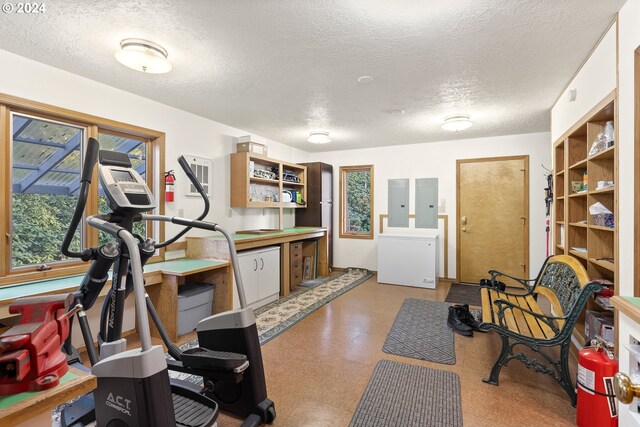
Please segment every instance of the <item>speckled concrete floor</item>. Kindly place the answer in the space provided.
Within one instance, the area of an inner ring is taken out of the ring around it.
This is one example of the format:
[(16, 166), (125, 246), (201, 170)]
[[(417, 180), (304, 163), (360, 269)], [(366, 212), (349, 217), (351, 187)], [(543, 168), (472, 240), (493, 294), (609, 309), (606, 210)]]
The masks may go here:
[[(319, 309), (290, 329), (262, 347), (269, 397), (275, 402), (278, 416), (273, 426), (347, 426), (376, 364), (381, 358), (452, 371), (460, 375), (464, 425), (473, 427), (528, 426), (574, 426), (575, 411), (563, 389), (550, 378), (526, 369), (521, 363), (513, 362), (502, 370), (499, 387), (484, 384), (481, 379), (487, 376), (499, 352), (500, 341), (496, 333), (476, 334), (472, 339), (455, 335), (457, 363), (453, 365), (444, 365), (389, 355), (382, 352), (383, 343), (397, 313), (405, 298), (417, 298), (444, 301), (450, 284), (443, 283), (435, 290), (377, 284), (375, 276), (366, 282)], [(219, 427), (239, 426), (241, 422), (222, 413), (218, 423)]]

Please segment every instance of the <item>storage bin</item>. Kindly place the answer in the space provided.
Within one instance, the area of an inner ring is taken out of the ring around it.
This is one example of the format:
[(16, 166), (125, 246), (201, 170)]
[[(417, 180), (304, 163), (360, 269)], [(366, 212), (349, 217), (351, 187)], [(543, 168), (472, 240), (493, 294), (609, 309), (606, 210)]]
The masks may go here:
[(592, 214), (593, 220), (593, 224), (597, 226), (601, 226), (610, 228), (614, 228), (614, 214), (612, 213), (601, 213), (593, 215)]
[(237, 142), (237, 152), (247, 152), (254, 153), (260, 155), (267, 156), (268, 152), (268, 146), (254, 142)]
[(178, 335), (183, 335), (191, 331), (197, 326), (198, 322), (212, 314), (212, 305), (214, 293), (214, 285), (205, 283), (190, 283), (178, 286)]

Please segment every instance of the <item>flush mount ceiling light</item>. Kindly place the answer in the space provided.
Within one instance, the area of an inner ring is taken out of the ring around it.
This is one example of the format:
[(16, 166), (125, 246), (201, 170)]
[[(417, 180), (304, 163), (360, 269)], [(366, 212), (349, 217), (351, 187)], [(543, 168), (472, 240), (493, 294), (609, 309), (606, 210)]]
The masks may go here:
[(471, 127), (473, 123), (470, 119), (470, 115), (460, 114), (455, 114), (457, 115), (448, 116), (444, 121), (442, 128), (446, 130), (457, 132)]
[(130, 38), (120, 41), (120, 49), (116, 52), (115, 57), (119, 62), (128, 67), (142, 72), (155, 74), (166, 73), (172, 69), (172, 65), (168, 60), (168, 53), (163, 47), (153, 42), (141, 39)]
[(307, 141), (311, 143), (319, 144), (323, 144), (331, 142), (331, 140), (329, 136), (329, 132), (321, 131), (315, 131), (310, 133), (308, 138)]

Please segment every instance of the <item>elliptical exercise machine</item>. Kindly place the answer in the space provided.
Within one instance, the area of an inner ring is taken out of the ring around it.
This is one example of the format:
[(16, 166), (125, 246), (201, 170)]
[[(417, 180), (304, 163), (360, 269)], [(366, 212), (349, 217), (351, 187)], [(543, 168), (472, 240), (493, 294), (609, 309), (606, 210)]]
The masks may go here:
[[(133, 169), (127, 154), (100, 150), (98, 141), (90, 137), (83, 167), (79, 197), (73, 217), (62, 246), (63, 253), (92, 263), (78, 291), (74, 293), (75, 305), (81, 306), (76, 315), (98, 385), (93, 394), (83, 397), (63, 411), (61, 422), (63, 426), (81, 426), (96, 419), (98, 426), (211, 426), (217, 418), (219, 407), (246, 418), (243, 427), (271, 423), (275, 417), (274, 403), (267, 398), (261, 352), (253, 312), (247, 307), (233, 239), (216, 224), (201, 221), (209, 211), (209, 200), (183, 156), (178, 161), (205, 202), (205, 208), (198, 220), (143, 214), (155, 208), (154, 198), (142, 177)], [(222, 232), (229, 243), (235, 280), (242, 308), (208, 317), (198, 324), (197, 331), (200, 347), (182, 351), (170, 341), (151, 301), (144, 291), (143, 266), (158, 249), (175, 241), (192, 228)], [(69, 247), (84, 212), (92, 173), (99, 154), (99, 176), (111, 213), (91, 216), (86, 220), (89, 225), (115, 237), (115, 241), (77, 252), (71, 251)], [(161, 243), (132, 234), (133, 224), (139, 221), (164, 221), (187, 226), (173, 238)], [(141, 348), (127, 351), (122, 332), (125, 299), (133, 291)], [(96, 352), (85, 311), (92, 307), (108, 278), (108, 273), (113, 265), (112, 283), (102, 308), (98, 341), (100, 352)], [(175, 361), (167, 360), (161, 346), (152, 346), (147, 314), (151, 315)], [(204, 389), (187, 382), (169, 378), (167, 368), (203, 377)], [(68, 338), (64, 348), (72, 361), (80, 361)]]

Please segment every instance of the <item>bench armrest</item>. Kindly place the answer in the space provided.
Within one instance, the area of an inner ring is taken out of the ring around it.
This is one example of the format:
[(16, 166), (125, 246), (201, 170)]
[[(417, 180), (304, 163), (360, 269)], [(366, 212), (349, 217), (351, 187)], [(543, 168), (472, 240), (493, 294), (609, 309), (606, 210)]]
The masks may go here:
[[(507, 277), (516, 281), (522, 285), (530, 294), (534, 287), (535, 289), (535, 283), (538, 279), (538, 277), (531, 279), (527, 279), (519, 278), (500, 272), (496, 270), (489, 270), (488, 272), (491, 276), (492, 283), (499, 277)], [(529, 282), (534, 282), (533, 286), (527, 283)]]
[(534, 287), (529, 288), (529, 287), (526, 288), (527, 292), (525, 293), (512, 293), (505, 290), (504, 291), (500, 291), (497, 289), (491, 286), (485, 285), (481, 285), (478, 287), (483, 288), (490, 290), (493, 290), (500, 293), (501, 294), (510, 296), (523, 297), (531, 295), (533, 292)]
[(499, 310), (497, 315), (501, 327), (507, 327), (504, 324), (504, 311), (508, 309), (517, 309), (534, 317), (543, 322), (553, 330), (557, 335), (560, 331), (558, 328), (553, 322), (555, 320), (567, 320), (570, 316), (566, 316), (560, 317), (543, 315), (524, 308), (520, 306), (516, 305), (509, 301), (501, 299), (494, 300), (494, 304), (498, 306)]

